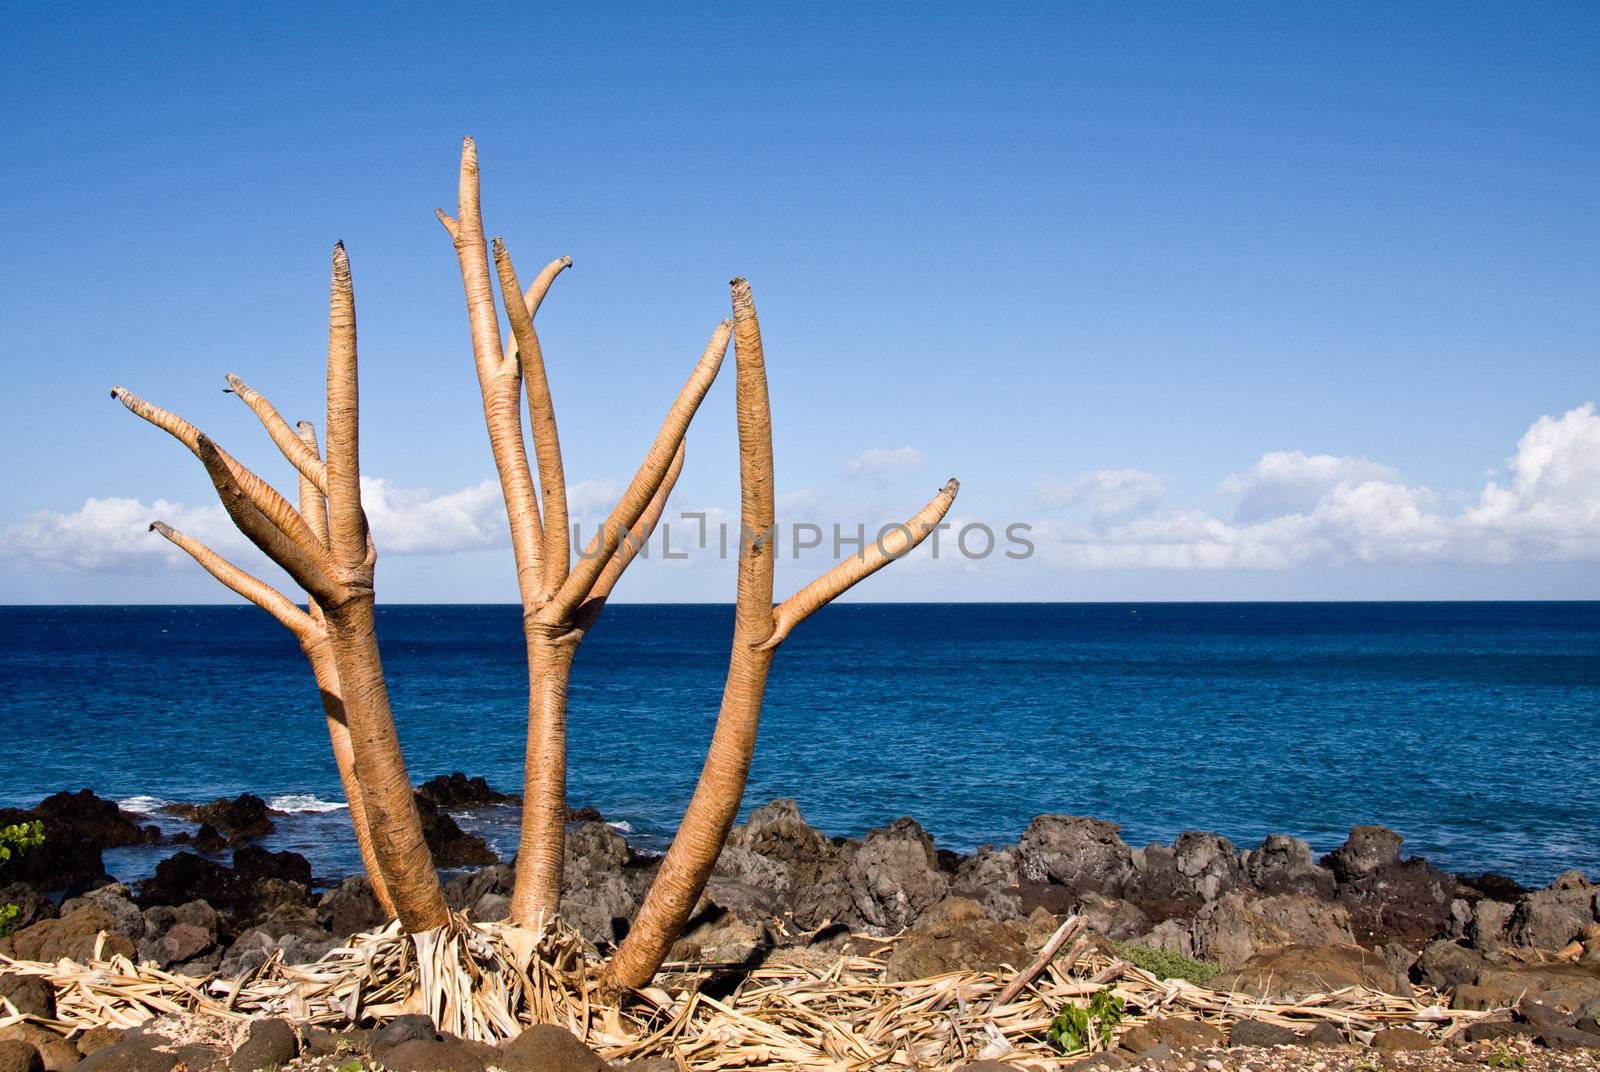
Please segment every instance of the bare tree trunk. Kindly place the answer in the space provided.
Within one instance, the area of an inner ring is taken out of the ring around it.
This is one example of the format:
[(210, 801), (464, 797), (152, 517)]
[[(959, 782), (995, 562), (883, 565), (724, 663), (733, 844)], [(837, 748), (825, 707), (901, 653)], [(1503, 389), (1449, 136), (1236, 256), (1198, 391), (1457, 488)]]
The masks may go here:
[(684, 928), (714, 868), (742, 801), (755, 744), (768, 672), (778, 644), (798, 622), (871, 573), (913, 549), (944, 518), (958, 487), (952, 479), (917, 516), (860, 557), (845, 560), (774, 610), (772, 604), (774, 569), (774, 475), (769, 401), (760, 328), (748, 282), (737, 278), (732, 285), (736, 362), (736, 404), (740, 444), (741, 534), (735, 625), (723, 699), (702, 773), (674, 840), (631, 927), (604, 973), (604, 988), (640, 988), (649, 982)]
[(337, 770), (345, 796), (364, 869), (380, 910), (388, 917), (395, 917), (396, 911), (375, 850), (363, 790), (356, 772), (354, 745), (346, 719), (337, 667), (329, 640), (323, 635), (301, 645), (312, 667), (321, 698)]

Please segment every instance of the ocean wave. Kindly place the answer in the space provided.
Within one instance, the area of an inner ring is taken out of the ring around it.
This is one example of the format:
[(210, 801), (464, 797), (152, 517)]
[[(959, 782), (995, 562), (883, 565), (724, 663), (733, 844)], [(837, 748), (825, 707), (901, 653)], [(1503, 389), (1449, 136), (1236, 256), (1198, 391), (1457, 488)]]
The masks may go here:
[(634, 832), (633, 828), (627, 821), (612, 821), (605, 824), (623, 834), (629, 834)]
[(267, 799), (268, 808), (282, 812), (291, 813), (324, 813), (348, 808), (347, 802), (324, 801), (311, 794), (286, 794)]
[(152, 795), (136, 795), (116, 802), (122, 810), (138, 814), (149, 815), (157, 814), (175, 802)]

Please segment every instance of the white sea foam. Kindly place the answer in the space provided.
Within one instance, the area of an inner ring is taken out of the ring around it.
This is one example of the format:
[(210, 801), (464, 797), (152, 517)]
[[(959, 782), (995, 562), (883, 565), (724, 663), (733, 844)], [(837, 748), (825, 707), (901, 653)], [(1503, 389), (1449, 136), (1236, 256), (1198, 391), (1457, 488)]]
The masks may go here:
[(117, 802), (121, 809), (133, 813), (148, 815), (156, 814), (173, 803), (169, 800), (155, 796), (147, 795), (137, 795)]
[(624, 834), (629, 834), (634, 832), (632, 826), (626, 821), (607, 822), (608, 826)]
[(324, 813), (348, 808), (347, 803), (322, 800), (311, 794), (286, 794), (267, 799), (268, 808), (282, 812), (293, 813)]

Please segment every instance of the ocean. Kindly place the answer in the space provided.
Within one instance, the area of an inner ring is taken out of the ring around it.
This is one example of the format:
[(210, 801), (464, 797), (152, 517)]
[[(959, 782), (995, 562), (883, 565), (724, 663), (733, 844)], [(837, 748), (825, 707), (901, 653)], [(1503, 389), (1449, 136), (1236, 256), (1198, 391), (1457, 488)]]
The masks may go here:
[[(819, 829), (848, 836), (911, 814), (949, 849), (1014, 841), (1033, 815), (1056, 812), (1112, 819), (1135, 846), (1193, 829), (1219, 832), (1245, 848), (1272, 832), (1294, 833), (1325, 853), (1357, 823), (1383, 823), (1405, 836), (1405, 849), (1454, 872), (1496, 871), (1538, 885), (1569, 868), (1600, 871), (1600, 603), (1066, 604), (848, 604), (829, 607), (801, 626), (776, 657), (744, 808), (787, 795)], [(315, 688), (297, 645), (279, 625), (251, 606), (0, 607), (0, 805), (30, 805), (53, 791), (86, 787), (145, 812), (166, 831), (187, 828), (159, 806), (253, 792), (289, 811), (270, 845), (304, 852), (324, 879), (358, 870)], [(733, 610), (721, 605), (612, 605), (577, 653), (569, 701), (569, 795), (574, 806), (594, 805), (645, 851), (662, 848), (691, 792), (719, 703)], [(518, 606), (396, 605), (379, 608), (380, 641), (412, 780), (459, 770), (519, 792), (527, 686)], [(459, 817), (508, 857), (515, 849), (515, 815), (502, 807)], [(141, 849), (108, 852), (108, 866), (124, 880), (148, 875), (158, 853)]]

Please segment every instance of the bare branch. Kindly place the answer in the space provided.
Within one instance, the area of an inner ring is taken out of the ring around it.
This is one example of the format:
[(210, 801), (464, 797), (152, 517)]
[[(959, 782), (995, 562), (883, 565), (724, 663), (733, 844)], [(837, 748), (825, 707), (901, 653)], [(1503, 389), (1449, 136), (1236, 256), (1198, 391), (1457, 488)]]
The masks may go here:
[(212, 480), (224, 508), (243, 534), (285, 571), (314, 598), (326, 604), (338, 600), (343, 593), (333, 576), (333, 564), (319, 544), (314, 553), (287, 535), (254, 505), (250, 497), (238, 484), (214, 443), (202, 434), (198, 439), (196, 451)]
[(356, 321), (349, 261), (342, 241), (333, 248), (330, 296), (328, 364), (327, 369), (326, 472), (329, 521), (328, 545), (334, 561), (344, 568), (355, 568), (364, 562), (367, 550), (367, 531), (361, 505), (359, 449), (359, 405)]
[(579, 603), (588, 596), (625, 535), (643, 515), (668, 472), (692, 418), (719, 371), (728, 345), (733, 324), (725, 320), (717, 327), (691, 375), (672, 406), (648, 453), (620, 500), (582, 555), (560, 590), (539, 614), (542, 621), (553, 625), (565, 622)]
[(439, 218), (452, 238), (462, 276), (475, 361), (490, 444), (507, 511), (521, 600), (526, 609), (542, 602), (545, 593), (543, 557), (544, 534), (519, 413), (520, 380), (517, 362), (502, 352), (499, 326), (488, 268), (486, 243), (482, 222), (476, 143), (469, 137), (464, 140), (460, 167), (458, 220), (439, 212)]
[(785, 639), (796, 625), (854, 585), (918, 546), (944, 518), (957, 494), (959, 482), (952, 477), (926, 506), (903, 525), (897, 525), (858, 554), (846, 558), (783, 602), (774, 612), (775, 628), (772, 636), (761, 647), (774, 648)]
[(322, 492), (326, 493), (326, 470), (318, 454), (314, 450), (309, 450), (271, 403), (244, 383), (240, 377), (230, 373), (226, 375), (230, 392), (240, 398), (258, 417), (274, 443), (299, 473), (313, 481)]
[[(552, 398), (531, 311), (538, 306), (531, 293), (525, 300), (509, 254), (501, 238), (493, 241), (493, 251), (504, 303), (514, 339), (513, 348), (527, 393), (527, 403), (543, 501), (542, 579), (544, 592), (554, 592), (565, 580), (570, 568), (569, 526), (563, 462)], [(552, 281), (557, 272), (545, 271)]]
[[(309, 550), (315, 541), (297, 511), (269, 484), (212, 441), (212, 449), (229, 472), (233, 482), (261, 514), (275, 525), (284, 536), (303, 545)], [(119, 385), (110, 394), (132, 412), (172, 435), (199, 457), (199, 441), (205, 437), (195, 426), (167, 410), (146, 401)]]
[[(325, 489), (312, 481), (302, 472), (299, 486), (300, 512), (314, 538), (323, 546), (328, 546), (328, 522)], [(321, 458), (314, 427), (310, 421), (301, 421), (297, 425), (296, 436), (321, 466)]]
[(313, 619), (281, 592), (226, 560), (200, 541), (160, 521), (150, 524), (150, 530), (158, 533), (183, 550), (222, 584), (270, 614), (304, 642), (321, 635), (321, 629)]
[(650, 540), (679, 477), (685, 460), (686, 444), (681, 443), (665, 478), (657, 489), (646, 511), (621, 542), (597, 580), (589, 595), (579, 607), (574, 616), (574, 630), (580, 636), (592, 627), (622, 574)]

